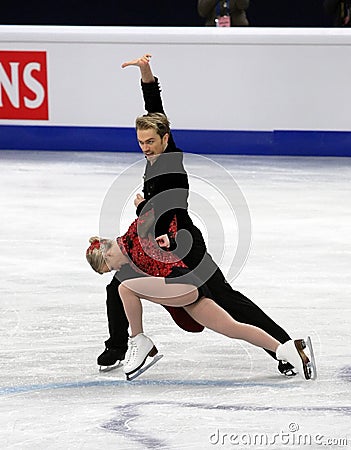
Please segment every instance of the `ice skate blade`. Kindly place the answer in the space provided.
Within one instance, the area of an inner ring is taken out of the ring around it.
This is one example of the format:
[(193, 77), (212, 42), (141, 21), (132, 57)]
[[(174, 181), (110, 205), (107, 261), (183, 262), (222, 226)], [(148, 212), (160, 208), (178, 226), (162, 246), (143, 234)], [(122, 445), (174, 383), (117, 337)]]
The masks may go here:
[(310, 374), (310, 379), (314, 380), (317, 379), (317, 370), (315, 357), (312, 342), (310, 336), (308, 336), (306, 340), (306, 345), (310, 354), (310, 368), (309, 366)]
[(118, 368), (122, 367), (122, 364), (123, 365), (121, 361), (119, 361), (114, 364), (115, 365), (107, 366), (100, 366), (99, 368), (99, 372), (102, 373), (106, 373), (114, 370)]
[(127, 381), (132, 381), (138, 377), (146, 371), (160, 360), (163, 356), (162, 354), (154, 357), (153, 360), (148, 363), (149, 364), (144, 365), (135, 371), (129, 374), (126, 374), (126, 377)]
[[(297, 340), (293, 341), (298, 352), (302, 362), (303, 371), (303, 375), (306, 380), (314, 380), (317, 376), (315, 360), (313, 351), (312, 342), (309, 336), (306, 341), (302, 339)], [(307, 348), (311, 357), (308, 357), (304, 351)]]

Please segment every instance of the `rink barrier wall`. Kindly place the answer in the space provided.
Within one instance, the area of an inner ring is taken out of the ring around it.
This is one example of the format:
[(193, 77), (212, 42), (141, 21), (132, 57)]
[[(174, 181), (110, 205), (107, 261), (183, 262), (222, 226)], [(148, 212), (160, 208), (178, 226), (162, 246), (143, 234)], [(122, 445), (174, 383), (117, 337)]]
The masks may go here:
[[(351, 157), (351, 133), (345, 132), (276, 130), (271, 132), (267, 131), (242, 131), (174, 130), (173, 135), (178, 146), (187, 152), (198, 154), (274, 155), (291, 156), (328, 156)], [(140, 152), (134, 128), (83, 127), (51, 126), (0, 126), (0, 150), (71, 151), (133, 152)]]
[(163, 100), (178, 146), (189, 152), (215, 154), (351, 156), (351, 104), (347, 97), (349, 89), (351, 29), (329, 28), (232, 28), (112, 27), (14, 26), (0, 26), (0, 149), (87, 151), (139, 151), (132, 126), (137, 115), (144, 113), (139, 84), (139, 72), (136, 68), (120, 69), (121, 62), (148, 52), (153, 54), (152, 65), (154, 73), (160, 77)]

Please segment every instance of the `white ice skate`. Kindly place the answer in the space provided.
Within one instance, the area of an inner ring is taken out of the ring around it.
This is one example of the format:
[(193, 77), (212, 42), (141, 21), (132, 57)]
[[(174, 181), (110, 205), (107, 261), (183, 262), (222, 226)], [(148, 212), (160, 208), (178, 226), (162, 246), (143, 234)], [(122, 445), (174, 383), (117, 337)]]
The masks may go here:
[[(128, 349), (127, 351), (123, 369), (126, 375), (127, 380), (133, 380), (144, 372), (153, 365), (160, 359), (161, 359), (162, 355), (157, 355), (158, 351), (151, 339), (145, 336), (142, 332), (134, 337), (128, 339)], [(150, 361), (147, 361), (148, 357), (154, 358)]]
[[(301, 377), (307, 380), (312, 379), (316, 379), (317, 375), (316, 365), (314, 355), (312, 344), (310, 337), (308, 337), (306, 341), (303, 339), (294, 340), (290, 340), (285, 343), (278, 346), (276, 353), (278, 359), (289, 362), (294, 367)], [(304, 350), (307, 348), (310, 354), (308, 356)]]

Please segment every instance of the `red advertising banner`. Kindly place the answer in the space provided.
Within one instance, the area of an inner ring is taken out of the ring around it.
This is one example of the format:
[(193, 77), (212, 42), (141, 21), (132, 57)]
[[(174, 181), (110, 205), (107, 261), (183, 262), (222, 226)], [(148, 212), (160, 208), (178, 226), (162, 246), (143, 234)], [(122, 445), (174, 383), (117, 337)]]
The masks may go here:
[(46, 51), (0, 51), (0, 119), (23, 120), (48, 120), (48, 101), (47, 70)]

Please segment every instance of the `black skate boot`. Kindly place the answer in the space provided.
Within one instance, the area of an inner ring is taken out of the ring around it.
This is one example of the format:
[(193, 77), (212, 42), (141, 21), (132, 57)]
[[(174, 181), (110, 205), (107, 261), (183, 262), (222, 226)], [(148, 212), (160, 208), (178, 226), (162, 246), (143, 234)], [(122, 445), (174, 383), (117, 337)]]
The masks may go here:
[(106, 347), (104, 351), (97, 359), (97, 363), (100, 367), (100, 371), (106, 371), (111, 370), (114, 368), (119, 367), (120, 363), (124, 358), (127, 348), (115, 347), (108, 348)]
[(278, 364), (278, 369), (280, 373), (288, 377), (291, 377), (296, 375), (297, 373), (294, 368), (290, 363), (283, 361), (280, 360)]

